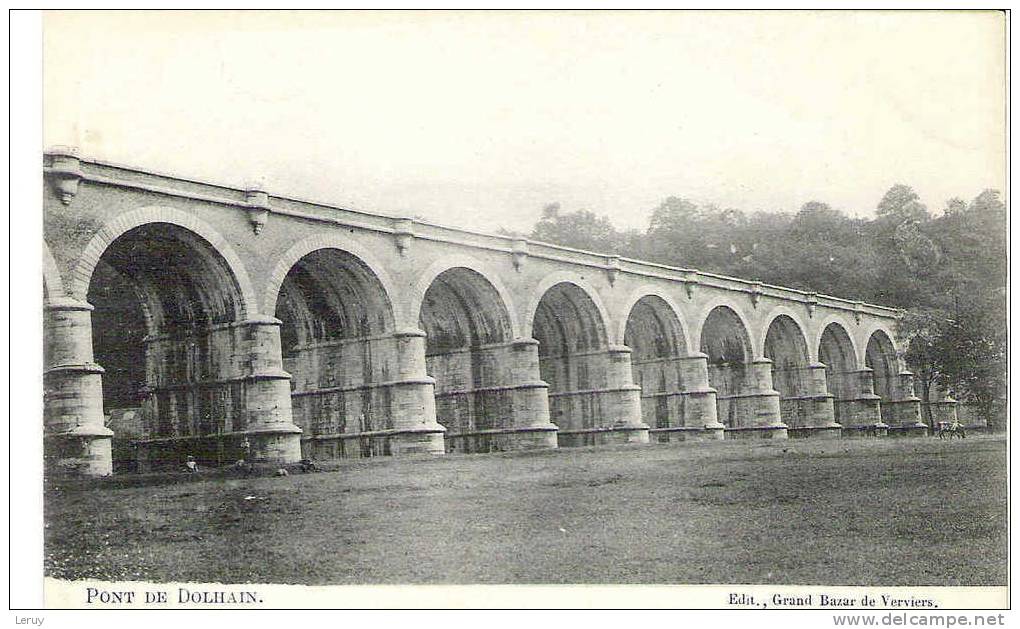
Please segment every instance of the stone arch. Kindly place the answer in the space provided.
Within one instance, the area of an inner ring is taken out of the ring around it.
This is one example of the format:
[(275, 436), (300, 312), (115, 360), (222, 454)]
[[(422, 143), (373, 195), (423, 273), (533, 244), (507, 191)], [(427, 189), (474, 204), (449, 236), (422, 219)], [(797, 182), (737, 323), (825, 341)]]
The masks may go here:
[(71, 276), (71, 296), (82, 301), (86, 300), (92, 276), (101, 257), (113, 242), (129, 231), (148, 224), (163, 223), (174, 225), (191, 232), (204, 240), (225, 262), (239, 289), (244, 316), (252, 316), (259, 312), (255, 293), (245, 266), (230, 244), (210, 225), (190, 213), (173, 208), (158, 206), (148, 206), (124, 213), (104, 225), (93, 237), (83, 251)]
[(612, 328), (610, 316), (599, 295), (598, 291), (579, 274), (565, 271), (551, 273), (544, 277), (532, 292), (527, 311), (523, 320), (522, 336), (526, 338), (534, 337), (534, 324), (539, 305), (550, 289), (559, 284), (570, 284), (576, 287), (586, 295), (597, 311), (599, 321), (607, 336), (606, 342), (611, 343), (617, 340), (608, 336)]
[(794, 325), (803, 342), (806, 352), (806, 360), (810, 362), (817, 360), (817, 355), (812, 346), (813, 344), (809, 342), (808, 327), (804, 322), (799, 314), (789, 307), (785, 305), (777, 305), (762, 319), (765, 323), (762, 327), (760, 333), (760, 346), (762, 349), (762, 355), (766, 356), (765, 351), (766, 339), (773, 325), (778, 318), (783, 317)]
[(43, 289), (44, 299), (48, 300), (65, 297), (62, 277), (58, 266), (47, 243), (43, 242), (42, 253)]
[(508, 309), (498, 289), (479, 271), (464, 265), (455, 265), (435, 274), (430, 271), (423, 276), (433, 278), (420, 299), (413, 297), (411, 303), (419, 304), (419, 327), (426, 332), (426, 373), (435, 380), (436, 419), (445, 429), (447, 451), (485, 452), (502, 447), (501, 439), (493, 439), (493, 431), (507, 432), (514, 427), (514, 375), (515, 354), (512, 342), (515, 336)]
[(772, 388), (779, 392), (781, 413), (784, 422), (792, 428), (804, 427), (811, 424), (811, 408), (807, 400), (816, 391), (812, 391), (812, 373), (810, 369), (810, 352), (805, 334), (800, 324), (788, 313), (779, 313), (772, 317), (766, 329), (763, 341), (763, 356), (771, 360)]
[[(284, 280), (296, 263), (310, 253), (322, 249), (335, 249), (358, 259), (375, 277), (382, 286), (391, 305), (393, 304), (393, 297), (399, 294), (396, 290), (396, 286), (382, 264), (371, 251), (350, 239), (334, 233), (326, 233), (307, 237), (293, 244), (278, 260), (267, 280), (263, 294), (263, 302), (267, 312), (275, 312), (276, 304)], [(394, 317), (401, 321), (398, 312), (393, 312)]]
[(748, 322), (739, 311), (727, 304), (719, 304), (708, 309), (699, 327), (699, 350), (708, 355), (710, 365), (714, 363), (739, 361), (746, 364), (755, 358), (756, 353)]
[(518, 321), (517, 312), (512, 295), (501, 282), (497, 274), (493, 272), (479, 260), (466, 255), (457, 254), (443, 257), (432, 264), (418, 277), (412, 290), (405, 318), (406, 326), (416, 326), (418, 322), (426, 293), (432, 286), (437, 277), (450, 270), (461, 268), (470, 271), (479, 277), (494, 290), (500, 301), (510, 326), (510, 331), (513, 338), (520, 336), (520, 326)]
[[(643, 422), (653, 429), (671, 428), (682, 425), (684, 416), (684, 401), (681, 393), (686, 389), (682, 361), (689, 353), (685, 326), (675, 305), (656, 291), (645, 290), (635, 294), (627, 301), (631, 304), (623, 313), (624, 330), (618, 335), (631, 350), (631, 365), (632, 379), (641, 388), (641, 409)], [(667, 443), (670, 438), (669, 433), (659, 433), (657, 439)]]
[(630, 317), (634, 308), (640, 301), (650, 297), (658, 298), (676, 320), (683, 335), (682, 339), (686, 349), (688, 341), (687, 336), (690, 329), (682, 310), (672, 296), (667, 292), (649, 284), (641, 285), (631, 293), (618, 312), (617, 320), (616, 339), (625, 344), (626, 331)]
[(752, 336), (745, 320), (738, 311), (725, 304), (718, 304), (709, 309), (699, 328), (699, 350), (708, 356), (708, 384), (717, 391), (717, 408), (719, 421), (729, 428), (749, 427), (754, 419), (754, 409), (746, 396), (756, 388), (752, 362), (755, 357)]
[(777, 355), (781, 353), (785, 357), (798, 359), (798, 363), (806, 366), (811, 359), (807, 338), (800, 324), (786, 313), (774, 315), (766, 327), (762, 342), (764, 350), (763, 355), (773, 361), (774, 369), (777, 362)]
[(270, 302), (274, 304), (274, 314), (283, 324), (283, 349), (286, 358), (291, 345), (301, 346), (391, 334), (396, 327), (394, 311), (388, 291), (374, 271), (360, 258), (344, 250), (330, 247), (313, 249), (295, 261), (279, 286), (279, 295)]
[(589, 352), (607, 349), (610, 344), (609, 329), (605, 317), (605, 312), (584, 288), (572, 282), (559, 282), (548, 288), (536, 307), (532, 323), (533, 336), (540, 341), (539, 350), (540, 356), (556, 354), (563, 355), (581, 352)]
[(762, 354), (759, 342), (760, 336), (752, 332), (757, 328), (752, 325), (741, 304), (740, 300), (735, 299), (728, 295), (713, 295), (700, 310), (698, 316), (694, 317), (689, 337), (700, 346), (704, 328), (711, 314), (720, 308), (728, 309), (740, 322), (747, 334), (751, 355), (750, 360), (761, 356)]
[[(686, 334), (687, 328), (676, 305), (657, 293), (647, 292), (632, 302), (625, 311), (617, 338), (622, 339), (624, 344), (631, 348), (635, 358), (653, 356), (659, 358), (687, 356), (689, 349)], [(646, 334), (639, 334), (639, 326), (647, 327)], [(632, 338), (638, 342), (631, 343), (627, 338)]]
[(281, 345), (284, 369), (292, 374), (291, 404), (295, 423), (310, 437), (304, 441), (304, 455), (314, 458), (356, 458), (389, 453), (389, 440), (368, 436), (393, 429), (400, 401), (394, 399), (391, 383), (399, 379), (402, 370), (397, 318), (391, 298), (392, 284), (375, 261), (365, 261), (363, 250), (353, 254), (351, 243), (335, 238), (315, 236), (295, 243), (281, 259), (277, 269), (290, 261), (290, 266), (283, 274), (274, 269), (266, 290), (276, 289), (279, 295), (266, 294), (265, 303), (274, 305), (274, 314), (281, 322)]
[(897, 397), (897, 379), (899, 372), (899, 361), (891, 335), (880, 327), (874, 330), (869, 334), (865, 352), (865, 365), (873, 371), (874, 392), (884, 401), (894, 401)]
[(516, 336), (511, 320), (510, 312), (497, 289), (484, 275), (471, 268), (463, 266), (454, 266), (435, 275), (420, 300), (415, 298), (412, 303), (417, 304), (419, 316), (419, 325), (428, 335), (427, 346), (429, 353), (472, 348), (484, 345), (507, 343)]
[(856, 347), (853, 338), (842, 321), (834, 316), (822, 322), (816, 345), (819, 363), (825, 364), (826, 388), (834, 397), (834, 418), (837, 423), (847, 425), (854, 423), (853, 410), (853, 400), (859, 397), (860, 390)]
[[(256, 333), (264, 350), (260, 355), (267, 374), (278, 362), (275, 324), (258, 317), (247, 278), (237, 276), (238, 260), (232, 266), (222, 242), (216, 247), (216, 235), (200, 223), (164, 210), (129, 213), (108, 224), (92, 239), (75, 270), (75, 298), (91, 303), (93, 352), (97, 362), (103, 366), (102, 407), (118, 427), (113, 443), (114, 468), (129, 469), (135, 463), (131, 439), (170, 439), (154, 460), (181, 461), (184, 453), (172, 450), (180, 446), (204, 463), (222, 463), (221, 435), (245, 430), (255, 414), (249, 406), (247, 379), (255, 363), (245, 353)], [(290, 419), (288, 405), (279, 415)], [(186, 436), (190, 442), (173, 441)], [(205, 235), (190, 228), (197, 226)]]
[(846, 322), (845, 318), (835, 314), (830, 314), (820, 321), (813, 343), (816, 359), (823, 364), (827, 364), (823, 358), (823, 341), (827, 331), (831, 329), (830, 334), (836, 334), (836, 329), (841, 337), (840, 343), (849, 349), (849, 359), (853, 369), (858, 369), (862, 364), (859, 359), (858, 345), (851, 331), (851, 326)]
[(615, 418), (615, 401), (618, 389), (611, 373), (612, 368), (611, 349), (604, 308), (600, 308), (593, 293), (573, 281), (563, 280), (548, 286), (535, 306), (530, 320), (530, 332), (538, 342), (538, 360), (541, 379), (549, 385), (550, 418), (559, 428), (558, 438), (560, 446), (591, 445), (599, 444), (599, 432), (612, 425)]
[(859, 331), (859, 335), (855, 341), (855, 346), (858, 352), (858, 364), (863, 365), (866, 363), (866, 358), (867, 346), (870, 341), (876, 332), (882, 332), (891, 344), (893, 348), (892, 354), (897, 356), (897, 372), (899, 369), (899, 361), (895, 339), (896, 339), (893, 329), (883, 321), (879, 320), (866, 321)]

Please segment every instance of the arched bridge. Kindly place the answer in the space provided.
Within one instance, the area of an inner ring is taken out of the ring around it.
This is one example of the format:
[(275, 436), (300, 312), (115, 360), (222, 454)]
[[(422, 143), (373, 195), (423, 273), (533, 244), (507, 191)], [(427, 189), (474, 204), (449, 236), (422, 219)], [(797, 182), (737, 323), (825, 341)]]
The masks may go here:
[(706, 273), (266, 194), (260, 187), (233, 188), (80, 158), (71, 150), (54, 150), (44, 155), (45, 430), (47, 465), (86, 474), (108, 474), (115, 458), (136, 458), (142, 468), (181, 463), (188, 455), (210, 464), (246, 456), (267, 461), (351, 457), (750, 437), (771, 438), (924, 431), (910, 373), (901, 367), (893, 334), (897, 312), (889, 308)]

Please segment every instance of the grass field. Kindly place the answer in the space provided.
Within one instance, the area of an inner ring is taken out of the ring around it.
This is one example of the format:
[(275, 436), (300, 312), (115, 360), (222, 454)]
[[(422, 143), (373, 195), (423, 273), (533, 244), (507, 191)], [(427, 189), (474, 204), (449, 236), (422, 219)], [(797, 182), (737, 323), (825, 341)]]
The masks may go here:
[(63, 483), (46, 489), (46, 575), (70, 579), (331, 584), (358, 583), (718, 583), (862, 585), (1006, 585), (1007, 578), (1006, 439), (989, 436), (949, 442), (932, 439), (745, 441), (550, 451), (528, 453), (335, 463), (322, 471), (285, 477), (231, 477), (232, 472), (209, 472), (199, 478), (182, 474), (142, 475)]

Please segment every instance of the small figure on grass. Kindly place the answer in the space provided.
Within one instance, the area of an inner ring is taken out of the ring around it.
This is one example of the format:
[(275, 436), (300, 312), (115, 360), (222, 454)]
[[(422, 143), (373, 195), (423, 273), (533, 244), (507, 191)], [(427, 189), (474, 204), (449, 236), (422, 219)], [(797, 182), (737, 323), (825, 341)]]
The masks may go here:
[(254, 466), (252, 465), (251, 450), (252, 447), (250, 442), (246, 436), (244, 438), (240, 445), (243, 457), (236, 464), (239, 469), (244, 471), (244, 476), (249, 477), (254, 470)]
[(199, 470), (197, 462), (194, 457), (189, 455), (187, 457), (185, 465), (186, 469), (189, 473), (197, 473)]
[(316, 466), (313, 460), (309, 459), (302, 459), (300, 462), (301, 469), (303, 473), (309, 473), (317, 470)]

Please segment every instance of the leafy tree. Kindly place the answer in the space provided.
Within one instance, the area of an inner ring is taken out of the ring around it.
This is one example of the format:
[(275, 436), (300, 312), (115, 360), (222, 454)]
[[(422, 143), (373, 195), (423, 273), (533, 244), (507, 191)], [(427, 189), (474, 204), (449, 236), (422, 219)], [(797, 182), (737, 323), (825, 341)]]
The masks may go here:
[(933, 389), (952, 390), (959, 400), (972, 402), (992, 422), (1004, 396), (1006, 369), (1006, 209), (997, 190), (985, 190), (969, 203), (959, 198), (949, 199), (939, 215), (934, 218), (911, 187), (896, 183), (879, 199), (874, 220), (852, 218), (817, 199), (806, 202), (797, 213), (763, 212), (748, 214), (736, 209), (698, 203), (681, 196), (667, 197), (651, 214), (647, 230), (617, 231), (606, 218), (587, 211), (563, 212), (557, 203), (547, 206), (530, 237), (573, 247), (622, 255), (898, 307), (906, 309), (898, 330), (925, 400), (929, 400)]
[(964, 208), (957, 199), (949, 200), (946, 213), (931, 223), (930, 232), (945, 257), (931, 283), (932, 303), (944, 313), (945, 324), (932, 345), (943, 354), (943, 383), (954, 389), (958, 399), (971, 402), (993, 423), (1001, 419), (1001, 401), (1004, 397), (1006, 384), (1006, 209), (997, 191), (985, 190)]
[(930, 217), (926, 206), (920, 202), (919, 197), (912, 188), (903, 184), (895, 184), (885, 194), (876, 207), (876, 213), (879, 219), (889, 220), (896, 225), (906, 222), (926, 222)]
[(904, 359), (915, 373), (915, 383), (920, 386), (926, 423), (934, 429), (934, 422), (928, 402), (932, 401), (932, 390), (937, 385), (945, 387), (953, 369), (951, 365), (952, 357), (945, 351), (946, 335), (950, 322), (944, 310), (927, 308), (917, 308), (906, 311), (897, 324), (897, 335), (906, 347)]
[(958, 197), (953, 197), (946, 202), (946, 207), (944, 208), (943, 215), (950, 216), (964, 212), (967, 208), (967, 202)]
[(607, 218), (586, 210), (563, 213), (559, 203), (552, 203), (545, 207), (540, 218), (529, 237), (534, 240), (559, 244), (568, 247), (607, 253), (617, 253), (621, 245), (619, 234)]

